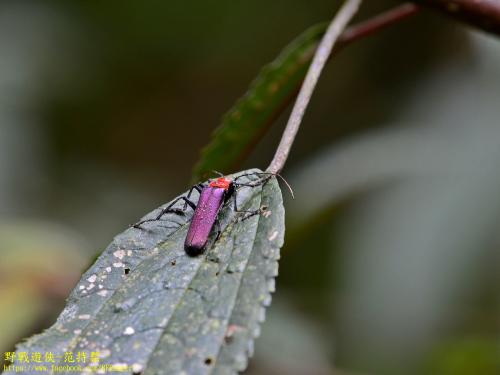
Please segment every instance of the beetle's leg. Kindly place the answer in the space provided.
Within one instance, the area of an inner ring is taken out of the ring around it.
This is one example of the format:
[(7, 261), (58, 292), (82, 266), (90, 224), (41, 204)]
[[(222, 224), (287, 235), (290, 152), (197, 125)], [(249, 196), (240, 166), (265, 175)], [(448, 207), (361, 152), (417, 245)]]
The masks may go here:
[(220, 237), (222, 232), (221, 227), (219, 220), (217, 220), (216, 219), (215, 224), (217, 227), (217, 234), (215, 239), (215, 243)]
[[(244, 174), (239, 176), (234, 179), (234, 184), (237, 186), (254, 187), (262, 185), (265, 183), (274, 176), (274, 174), (266, 172), (252, 172), (254, 173), (250, 173)], [(254, 176), (253, 175), (258, 177), (258, 180), (246, 183), (238, 183), (237, 180), (242, 177), (250, 176)]]
[(261, 213), (264, 210), (260, 207), (255, 210), (240, 210), (237, 208), (236, 197), (235, 195), (234, 204), (234, 211), (238, 213), (242, 213), (243, 215), (237, 220), (239, 221), (243, 221), (248, 219), (256, 215)]
[(256, 209), (258, 210), (250, 211), (246, 211), (245, 210), (246, 214), (242, 216), (239, 220), (240, 221), (244, 221), (256, 215), (261, 213), (263, 211), (260, 209)]
[(235, 182), (239, 179), (243, 177), (252, 176), (258, 176), (256, 177), (260, 178), (262, 174), (268, 174), (265, 172), (251, 172), (253, 173), (248, 173), (237, 176), (233, 181)]
[(194, 189), (195, 190), (199, 192), (197, 193), (201, 193), (202, 189), (206, 186), (202, 183), (199, 183), (191, 187), (186, 197), (189, 199)]
[[(235, 192), (234, 197), (234, 211), (240, 213), (250, 213), (254, 214), (257, 212), (259, 212), (259, 210), (250, 210), (252, 211), (246, 210), (239, 210), (237, 206), (237, 192)], [(253, 187), (261, 185), (261, 184), (258, 183), (254, 184), (241, 184), (235, 183), (236, 188), (237, 187), (242, 186), (249, 187)], [(254, 173), (253, 173), (251, 174), (256, 174)]]
[[(240, 186), (253, 187), (265, 184), (266, 182), (274, 176), (280, 178), (287, 187), (290, 192), (292, 199), (294, 199), (294, 193), (292, 188), (285, 178), (281, 176), (281, 175), (277, 173), (265, 172), (255, 172), (253, 173), (245, 174), (241, 175), (234, 179), (234, 183), (236, 187)], [(248, 176), (249, 175), (257, 175), (259, 178), (259, 180), (255, 182), (248, 183), (244, 183), (240, 184), (236, 182), (240, 177)], [(267, 176), (263, 178), (262, 177), (262, 176)]]
[(173, 202), (166, 207), (162, 209), (156, 217), (151, 219), (147, 219), (140, 221), (132, 226), (135, 228), (140, 228), (140, 227), (143, 223), (148, 222), (156, 221), (160, 220), (162, 216), (169, 212), (180, 213), (179, 211), (183, 212), (183, 210), (179, 209), (172, 209), (172, 207), (179, 201), (184, 199), (185, 205), (189, 205), (194, 211), (196, 209), (196, 205), (186, 197), (185, 196), (181, 196), (181, 197), (176, 198)]
[[(243, 177), (249, 175), (256, 175), (261, 179), (257, 181), (252, 183), (234, 183), (236, 187), (255, 187), (260, 186), (267, 182), (274, 175), (271, 173), (259, 173), (255, 172), (247, 174), (238, 176), (238, 177)], [(238, 209), (237, 204), (237, 194), (235, 194), (234, 201), (234, 212), (241, 213), (245, 214), (238, 220), (243, 221), (258, 214), (262, 212), (262, 208), (254, 210), (242, 210)], [(260, 178), (262, 174), (266, 175), (264, 178)], [(235, 180), (236, 181), (237, 177)]]
[(251, 183), (236, 183), (234, 184), (238, 187), (242, 186), (243, 187), (255, 187), (260, 186), (266, 183), (272, 176), (267, 176), (255, 182)]
[[(251, 214), (251, 216), (252, 216), (260, 212), (260, 208), (256, 210), (242, 210), (238, 209), (237, 204), (237, 196), (235, 193), (234, 200), (234, 211), (238, 213)], [(243, 215), (246, 216), (248, 215)]]
[[(251, 172), (253, 173), (248, 173), (237, 176), (234, 180), (235, 181), (243, 177), (252, 176), (257, 176), (259, 180), (267, 181), (270, 178), (276, 175), (276, 174), (269, 172)], [(263, 178), (261, 177), (266, 176)]]
[(257, 183), (245, 183), (241, 184), (239, 183), (235, 183), (236, 187), (255, 187), (263, 185), (264, 183), (268, 181), (268, 178), (255, 182)]
[(250, 172), (252, 173), (248, 173), (242, 174), (236, 177), (234, 180), (237, 180), (243, 177), (251, 176), (253, 175), (257, 175), (259, 177), (263, 174), (271, 174), (268, 172)]
[[(193, 191), (194, 190), (199, 191), (197, 192), (201, 194), (202, 189), (206, 186), (201, 183), (200, 183), (193, 186), (192, 186), (187, 195), (186, 198), (189, 199)], [(184, 212), (187, 208), (187, 202), (185, 202), (183, 208)]]
[(188, 194), (188, 198), (189, 197), (191, 192), (192, 192), (193, 189), (198, 191), (198, 193), (201, 193), (202, 189), (207, 186), (207, 185), (203, 183), (199, 183), (193, 186)]

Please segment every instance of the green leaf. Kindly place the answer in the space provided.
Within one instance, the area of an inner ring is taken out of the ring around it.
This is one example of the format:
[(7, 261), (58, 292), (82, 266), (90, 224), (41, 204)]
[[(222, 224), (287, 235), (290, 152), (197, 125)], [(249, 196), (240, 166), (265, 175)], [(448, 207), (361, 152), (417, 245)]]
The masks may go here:
[(215, 169), (226, 173), (240, 164), (267, 130), (274, 120), (296, 94), (310, 64), (314, 52), (326, 28), (327, 24), (322, 23), (310, 28), (289, 44), (274, 61), (264, 67), (256, 79), (252, 82), (248, 91), (223, 118), (220, 126), (214, 131), (211, 142), (202, 150), (200, 159), (193, 170), (193, 181), (199, 181), (208, 173)]
[[(186, 256), (183, 245), (191, 215), (190, 211), (184, 215), (166, 214), (161, 220), (143, 224), (143, 229), (130, 228), (118, 236), (114, 240), (85, 274), (70, 295), (66, 306), (53, 327), (17, 346), (17, 352), (52, 352), (60, 356), (69, 351), (76, 357), (79, 352), (98, 352), (101, 358), (99, 364), (129, 366), (126, 372), (142, 372), (146, 374), (203, 374), (207, 373), (232, 374), (245, 368), (248, 356), (252, 355), (253, 339), (259, 335), (259, 324), (264, 318), (264, 309), (270, 302), (278, 267), (279, 250), (283, 243), (284, 229), (284, 211), (279, 187), (274, 177), (262, 186), (240, 188), (236, 195), (239, 210), (263, 209), (262, 213), (240, 221), (242, 213), (236, 213), (231, 203), (225, 206), (220, 214), (222, 235), (214, 244), (214, 237), (205, 254), (197, 257)], [(79, 364), (66, 362), (60, 357), (58, 365)], [(157, 213), (158, 209), (145, 216), (152, 219)], [(257, 176), (239, 179), (242, 183)], [(259, 172), (252, 170), (240, 173)]]

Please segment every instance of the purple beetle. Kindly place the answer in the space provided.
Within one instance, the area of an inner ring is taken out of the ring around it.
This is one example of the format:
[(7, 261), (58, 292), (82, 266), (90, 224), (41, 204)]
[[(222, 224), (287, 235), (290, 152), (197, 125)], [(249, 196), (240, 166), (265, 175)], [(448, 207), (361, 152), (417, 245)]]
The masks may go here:
[(210, 234), (216, 222), (220, 209), (230, 196), (234, 193), (235, 189), (233, 180), (227, 177), (220, 177), (202, 188), (198, 202), (194, 212), (193, 216), (185, 241), (184, 247), (187, 254), (193, 256), (200, 254), (204, 251)]
[[(142, 220), (132, 226), (139, 229), (142, 223), (160, 220), (163, 215), (169, 212), (183, 214), (188, 205), (194, 210), (194, 212), (184, 244), (184, 248), (187, 254), (191, 256), (196, 256), (204, 252), (208, 242), (209, 237), (215, 225), (218, 224), (218, 215), (221, 208), (235, 192), (237, 187), (243, 186), (248, 187), (255, 187), (263, 184), (271, 178), (274, 174), (263, 172), (259, 173), (250, 173), (241, 175), (233, 179), (226, 176), (222, 176), (214, 180), (210, 181), (208, 185), (202, 184), (197, 184), (190, 189), (187, 195), (179, 197), (170, 203), (167, 207), (163, 208), (155, 218)], [(253, 183), (237, 183), (236, 181), (241, 178), (250, 175), (266, 175)], [(262, 210), (248, 211), (238, 210), (235, 196), (234, 203), (234, 211), (248, 214), (243, 219), (250, 217), (260, 212)], [(197, 205), (189, 199), (194, 189), (201, 193)], [(180, 200), (184, 200), (184, 207), (181, 209), (172, 207)], [(217, 239), (220, 234), (220, 227), (217, 234)]]

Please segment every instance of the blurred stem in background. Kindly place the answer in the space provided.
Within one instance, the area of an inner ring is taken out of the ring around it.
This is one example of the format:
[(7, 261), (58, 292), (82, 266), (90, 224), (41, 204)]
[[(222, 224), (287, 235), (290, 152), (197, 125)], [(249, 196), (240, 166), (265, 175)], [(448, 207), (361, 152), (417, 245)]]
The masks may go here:
[(301, 87), (279, 144), (274, 156), (266, 171), (273, 173), (278, 173), (283, 169), (289, 153), (298, 131), (304, 115), (316, 86), (317, 82), (335, 44), (343, 31), (351, 19), (356, 13), (361, 3), (361, 0), (346, 0), (328, 27), (322, 39), (317, 48)]
[(472, 26), (497, 35), (500, 35), (500, 3), (495, 0), (418, 0), (414, 0), (415, 3), (424, 5), (429, 8), (439, 11), (452, 18), (466, 23)]

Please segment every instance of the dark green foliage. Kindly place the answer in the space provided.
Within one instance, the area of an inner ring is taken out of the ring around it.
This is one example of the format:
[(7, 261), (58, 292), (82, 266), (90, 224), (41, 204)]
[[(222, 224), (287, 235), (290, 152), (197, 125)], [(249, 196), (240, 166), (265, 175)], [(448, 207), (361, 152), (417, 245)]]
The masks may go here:
[(228, 172), (242, 161), (267, 130), (274, 120), (296, 94), (309, 66), (314, 52), (326, 28), (326, 24), (319, 24), (308, 29), (282, 51), (280, 55), (272, 62), (264, 67), (250, 86), (248, 91), (223, 118), (220, 126), (215, 130), (211, 141), (202, 151), (200, 159), (193, 171), (193, 181), (203, 180), (204, 175), (215, 169), (224, 172)]

